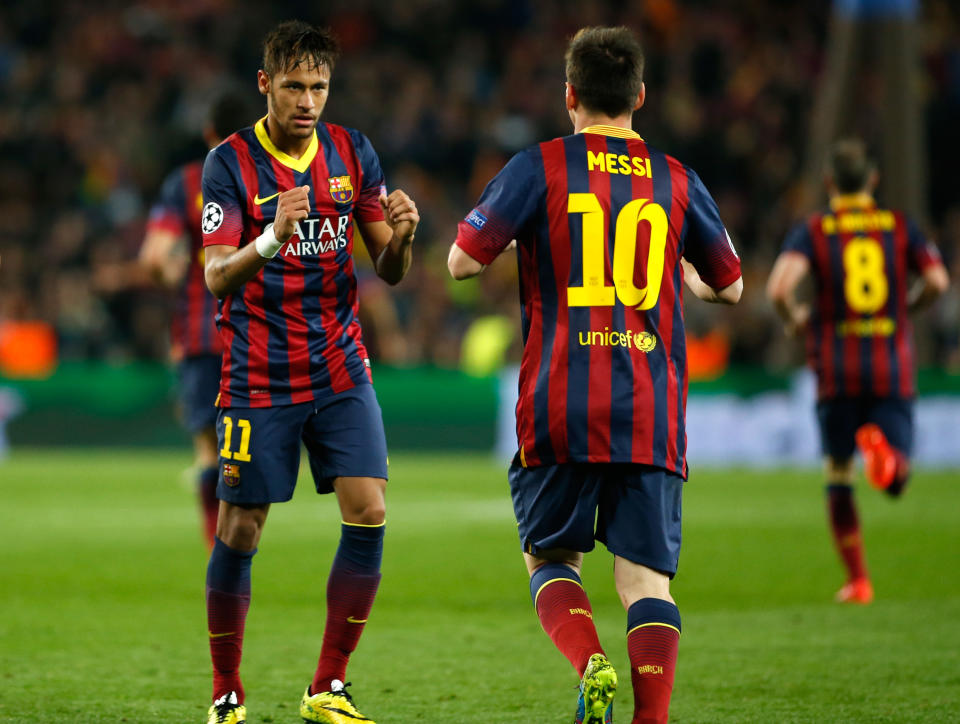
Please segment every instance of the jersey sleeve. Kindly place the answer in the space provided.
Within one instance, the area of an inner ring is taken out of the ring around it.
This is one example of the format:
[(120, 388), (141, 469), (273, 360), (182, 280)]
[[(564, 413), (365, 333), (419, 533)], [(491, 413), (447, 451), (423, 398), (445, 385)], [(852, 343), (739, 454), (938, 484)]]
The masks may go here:
[(716, 290), (723, 289), (736, 281), (741, 275), (740, 261), (732, 242), (720, 218), (717, 205), (696, 173), (689, 169), (687, 224), (687, 233), (684, 244), (684, 256), (694, 267), (705, 284)]
[(184, 234), (188, 227), (186, 212), (185, 188), (183, 176), (183, 169), (179, 168), (167, 176), (162, 184), (158, 198), (150, 209), (147, 224), (147, 232), (158, 231), (166, 231), (176, 236)]
[(222, 144), (211, 151), (205, 160), (202, 177), (202, 195), (204, 204), (201, 214), (201, 229), (203, 236), (203, 246), (219, 245), (240, 246), (243, 227), (243, 199), (241, 193), (241, 185), (230, 163), (230, 155), (235, 153), (229, 144)]
[(784, 240), (781, 251), (784, 252), (796, 252), (802, 254), (812, 261), (814, 257), (813, 242), (807, 222), (801, 222), (792, 227), (787, 234)]
[(943, 264), (939, 251), (933, 242), (929, 240), (917, 224), (912, 219), (905, 219), (908, 242), (908, 262), (912, 270), (922, 272), (927, 268), (936, 264)]
[(361, 132), (350, 130), (351, 136), (353, 140), (360, 164), (362, 173), (362, 186), (359, 191), (357, 201), (354, 207), (354, 216), (357, 221), (364, 222), (384, 221), (384, 214), (379, 202), (379, 196), (386, 193), (385, 179), (379, 159), (369, 139)]
[(472, 258), (484, 265), (491, 263), (527, 223), (535, 211), (539, 196), (534, 190), (537, 185), (537, 166), (531, 152), (527, 150), (516, 154), (496, 176), (486, 186), (476, 206), (458, 225), (458, 231), (455, 243)]

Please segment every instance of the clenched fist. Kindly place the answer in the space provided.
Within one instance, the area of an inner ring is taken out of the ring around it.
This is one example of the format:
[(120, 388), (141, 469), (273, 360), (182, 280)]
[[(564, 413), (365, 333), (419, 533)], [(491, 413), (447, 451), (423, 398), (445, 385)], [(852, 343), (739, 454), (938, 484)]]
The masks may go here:
[(397, 238), (404, 242), (412, 241), (420, 218), (415, 204), (406, 193), (397, 188), (388, 196), (382, 193), (378, 199), (383, 210), (386, 222)]
[(311, 187), (305, 185), (280, 193), (277, 202), (277, 210), (274, 221), (273, 230), (278, 241), (285, 242), (294, 234), (297, 222), (306, 219), (310, 212), (309, 191)]

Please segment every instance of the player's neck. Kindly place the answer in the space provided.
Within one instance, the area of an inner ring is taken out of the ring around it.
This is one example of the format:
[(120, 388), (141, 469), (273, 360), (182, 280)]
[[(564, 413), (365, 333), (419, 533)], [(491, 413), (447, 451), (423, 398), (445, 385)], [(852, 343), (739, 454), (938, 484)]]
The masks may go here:
[(625, 114), (616, 117), (612, 117), (597, 113), (576, 113), (574, 120), (574, 132), (579, 133), (592, 126), (611, 126), (628, 130), (632, 130), (632, 114)]
[(836, 211), (840, 211), (851, 208), (869, 208), (875, 206), (875, 201), (873, 195), (867, 190), (856, 191), (858, 192), (842, 193), (838, 192), (830, 195), (829, 202), (831, 210)]
[(300, 138), (288, 135), (283, 132), (278, 122), (270, 117), (269, 113), (264, 122), (269, 139), (277, 149), (292, 158), (297, 159), (301, 158), (309, 147), (313, 139), (312, 134), (305, 138)]

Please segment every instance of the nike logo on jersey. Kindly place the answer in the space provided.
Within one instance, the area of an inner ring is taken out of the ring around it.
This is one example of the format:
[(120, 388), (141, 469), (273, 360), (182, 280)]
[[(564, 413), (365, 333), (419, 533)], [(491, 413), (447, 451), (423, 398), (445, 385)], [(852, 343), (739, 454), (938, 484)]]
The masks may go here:
[(280, 192), (278, 192), (270, 196), (264, 198), (260, 198), (259, 195), (255, 195), (254, 200), (255, 205), (261, 205), (265, 203), (278, 196)]
[(347, 616), (347, 622), (357, 624), (362, 624), (367, 622), (367, 619), (360, 620), (356, 619), (351, 616)]
[(233, 635), (237, 632), (212, 633), (208, 631), (209, 637), (211, 639), (215, 639)]

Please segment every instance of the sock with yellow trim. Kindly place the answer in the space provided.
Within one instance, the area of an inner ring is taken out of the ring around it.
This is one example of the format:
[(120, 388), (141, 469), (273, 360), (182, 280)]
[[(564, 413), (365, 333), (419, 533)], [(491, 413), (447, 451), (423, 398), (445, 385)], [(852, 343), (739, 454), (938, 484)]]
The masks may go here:
[(576, 572), (567, 565), (556, 563), (547, 563), (534, 571), (530, 579), (530, 589), (537, 614), (544, 630), (559, 650), (582, 676), (591, 655), (595, 653), (604, 653), (598, 638), (588, 597)]
[(832, 534), (836, 547), (847, 573), (847, 580), (851, 581), (869, 578), (864, 558), (864, 551), (858, 515), (854, 499), (852, 486), (845, 483), (831, 483), (826, 487), (830, 525)]
[(628, 611), (627, 642), (634, 696), (634, 716), (631, 724), (658, 724), (667, 722), (669, 705), (673, 686), (681, 624), (679, 612), (674, 603), (654, 598), (643, 598), (632, 604)]
[(380, 572), (385, 525), (381, 524), (376, 526), (342, 523), (341, 538), (331, 569), (327, 584), (327, 617), (321, 652), (311, 688), (311, 694), (329, 690), (333, 679), (344, 681), (349, 658), (357, 645), (372, 607), (381, 577)]
[(216, 537), (207, 568), (206, 601), (210, 651), (213, 668), (213, 701), (232, 691), (237, 693), (238, 703), (244, 703), (244, 693), (239, 674), (245, 622), (250, 603), (251, 581), (250, 575), (252, 559), (257, 550), (246, 552), (229, 547)]

